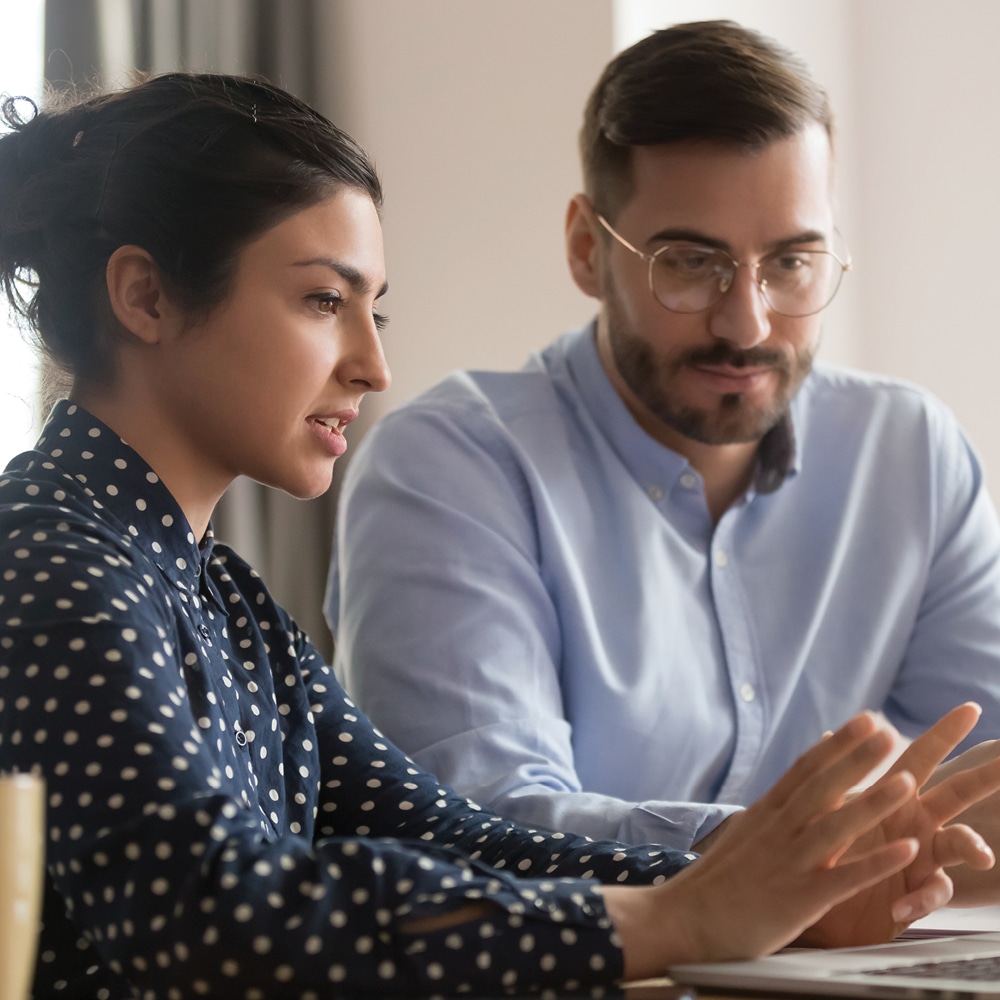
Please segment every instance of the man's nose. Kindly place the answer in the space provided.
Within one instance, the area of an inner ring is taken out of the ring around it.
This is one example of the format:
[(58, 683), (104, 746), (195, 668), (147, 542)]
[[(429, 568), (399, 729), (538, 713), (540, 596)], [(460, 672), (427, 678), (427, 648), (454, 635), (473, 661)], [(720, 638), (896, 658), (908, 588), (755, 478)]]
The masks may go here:
[(770, 309), (757, 282), (757, 269), (744, 265), (734, 267), (729, 285), (718, 302), (710, 310), (709, 330), (714, 337), (727, 341), (742, 349), (748, 349), (766, 340), (770, 334)]

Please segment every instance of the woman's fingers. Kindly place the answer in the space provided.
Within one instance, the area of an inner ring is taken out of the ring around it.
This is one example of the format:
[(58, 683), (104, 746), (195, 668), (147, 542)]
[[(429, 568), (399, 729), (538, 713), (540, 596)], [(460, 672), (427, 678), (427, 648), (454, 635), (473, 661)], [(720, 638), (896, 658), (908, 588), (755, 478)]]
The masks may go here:
[(871, 713), (862, 713), (804, 753), (769, 793), (748, 810), (747, 818), (758, 830), (772, 823), (780, 829), (780, 837), (786, 838), (796, 860), (814, 870), (833, 867), (846, 850), (905, 802), (915, 791), (914, 778), (906, 772), (894, 774), (845, 804), (844, 799), (849, 791), (890, 753), (894, 745), (893, 733), (883, 728)]
[(907, 749), (902, 753), (890, 772), (897, 770), (908, 770), (916, 777), (919, 787), (923, 787), (939, 764), (974, 728), (981, 714), (981, 707), (972, 701), (957, 706), (947, 713), (924, 733), (913, 741)]
[[(868, 770), (882, 760), (889, 749), (885, 744), (891, 744), (891, 739), (878, 728), (878, 722), (872, 714), (866, 712), (852, 718), (839, 729), (803, 753), (759, 802), (771, 808), (783, 808), (793, 796), (801, 797), (804, 789), (813, 788), (813, 779), (819, 779), (824, 790), (838, 788), (846, 780), (842, 793), (867, 772), (862, 770), (856, 779), (849, 778), (868, 760)], [(849, 777), (844, 777), (844, 759)], [(867, 745), (873, 738), (877, 742)]]
[[(840, 749), (822, 769), (808, 775), (788, 797), (784, 805), (785, 822), (793, 827), (810, 825), (826, 815), (841, 810), (846, 796), (870, 771), (884, 760), (894, 746), (894, 737), (887, 730), (878, 730), (853, 747)], [(856, 808), (843, 812), (841, 820), (845, 825), (845, 830), (854, 829), (856, 833), (863, 831), (857, 824), (857, 817), (881, 803), (877, 795), (874, 799), (865, 796)], [(892, 801), (898, 805), (902, 800), (899, 795), (892, 795)], [(825, 743), (818, 748), (825, 748)]]
[(835, 810), (819, 817), (808, 830), (809, 845), (802, 847), (810, 864), (819, 867), (831, 867), (837, 864), (845, 852), (853, 846), (860, 850), (864, 850), (863, 836), (876, 827), (887, 817), (898, 810), (916, 791), (915, 779), (908, 772), (901, 772), (878, 783)]
[(904, 838), (882, 846), (857, 858), (842, 862), (825, 873), (829, 905), (834, 905), (896, 874), (913, 861), (920, 849), (916, 838)]

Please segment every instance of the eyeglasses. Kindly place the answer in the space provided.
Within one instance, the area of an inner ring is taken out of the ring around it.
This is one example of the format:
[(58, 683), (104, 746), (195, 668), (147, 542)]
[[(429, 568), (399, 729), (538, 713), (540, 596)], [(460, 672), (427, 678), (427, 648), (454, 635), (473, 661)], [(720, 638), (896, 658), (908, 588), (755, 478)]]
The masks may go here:
[(852, 266), (850, 259), (845, 262), (829, 250), (782, 249), (751, 264), (738, 261), (724, 250), (690, 243), (670, 243), (650, 255), (640, 251), (621, 236), (602, 215), (597, 214), (598, 221), (621, 245), (647, 262), (649, 287), (657, 301), (667, 310), (678, 313), (697, 313), (706, 310), (720, 301), (733, 284), (737, 267), (745, 266), (756, 272), (755, 280), (764, 301), (773, 312), (786, 317), (805, 317), (822, 311), (835, 297), (844, 275)]

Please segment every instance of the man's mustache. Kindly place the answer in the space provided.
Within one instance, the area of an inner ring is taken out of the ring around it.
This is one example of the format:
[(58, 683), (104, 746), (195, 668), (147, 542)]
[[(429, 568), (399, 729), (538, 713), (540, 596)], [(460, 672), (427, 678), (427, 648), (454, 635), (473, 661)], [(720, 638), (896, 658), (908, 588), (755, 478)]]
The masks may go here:
[(737, 349), (726, 343), (718, 343), (709, 347), (692, 349), (679, 359), (679, 366), (690, 365), (727, 366), (735, 368), (750, 367), (768, 367), (787, 372), (790, 368), (790, 362), (785, 354), (767, 348), (757, 347), (744, 350)]

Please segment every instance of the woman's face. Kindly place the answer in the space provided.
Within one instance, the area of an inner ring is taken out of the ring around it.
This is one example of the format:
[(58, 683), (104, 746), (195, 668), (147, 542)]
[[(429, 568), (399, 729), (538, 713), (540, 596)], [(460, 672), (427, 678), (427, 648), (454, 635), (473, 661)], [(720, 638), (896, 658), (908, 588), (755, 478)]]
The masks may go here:
[(246, 247), (240, 257), (234, 285), (227, 299), (204, 320), (177, 334), (165, 359), (160, 404), (172, 409), (170, 424), (179, 430), (188, 468), (206, 482), (227, 482), (241, 474), (301, 498), (316, 497), (330, 486), (334, 460), (347, 448), (342, 429), (355, 418), (364, 393), (385, 390), (390, 378), (378, 334), (382, 321), (376, 305), (386, 289), (381, 228), (375, 207), (366, 193), (348, 188), (283, 220)]

